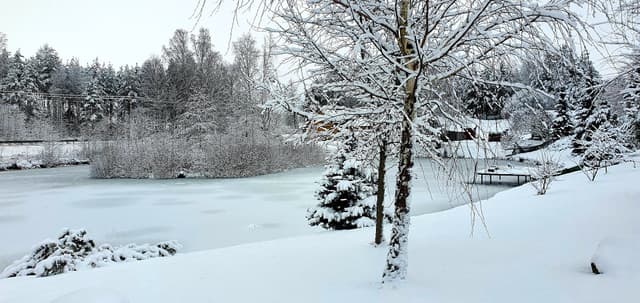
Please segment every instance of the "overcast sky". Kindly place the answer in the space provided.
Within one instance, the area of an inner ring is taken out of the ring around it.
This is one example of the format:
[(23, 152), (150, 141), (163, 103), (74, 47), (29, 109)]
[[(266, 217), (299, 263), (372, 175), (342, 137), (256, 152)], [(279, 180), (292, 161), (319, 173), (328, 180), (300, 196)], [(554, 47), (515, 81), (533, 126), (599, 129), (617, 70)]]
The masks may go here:
[[(32, 56), (39, 47), (46, 43), (55, 48), (64, 60), (77, 56), (83, 65), (97, 57), (102, 61), (111, 63), (115, 66), (138, 63), (140, 64), (152, 54), (160, 55), (162, 45), (166, 44), (176, 29), (181, 28), (192, 30), (196, 20), (190, 19), (198, 0), (101, 0), (0, 0), (0, 32), (7, 34), (9, 50), (13, 52), (19, 48), (25, 56)], [(213, 37), (214, 47), (228, 59), (232, 58), (231, 51), (227, 51), (232, 19), (231, 6), (212, 16), (205, 15), (198, 25), (209, 29)], [(234, 39), (243, 33), (252, 30), (248, 23), (251, 13), (247, 13), (241, 18), (239, 26), (233, 32)], [(226, 1), (230, 4), (235, 1)]]
[[(152, 54), (160, 55), (162, 45), (166, 44), (176, 29), (181, 28), (192, 30), (196, 21), (190, 18), (197, 4), (197, 0), (41, 0), (0, 0), (0, 32), (7, 34), (10, 52), (20, 49), (25, 56), (32, 56), (39, 47), (46, 43), (55, 48), (64, 61), (77, 56), (84, 65), (97, 57), (104, 62), (109, 62), (116, 66), (139, 63), (140, 64)], [(211, 6), (198, 25), (209, 29), (213, 37), (214, 47), (224, 55), (227, 60), (232, 60), (232, 53), (228, 50), (232, 19), (232, 6), (236, 0), (226, 0), (227, 7), (223, 7), (219, 12), (211, 16)], [(250, 20), (255, 14), (245, 11), (233, 32), (233, 40), (251, 29)], [(599, 70), (605, 74), (611, 74), (613, 70), (595, 49), (590, 48), (591, 56)], [(259, 44), (263, 41), (259, 33), (254, 33)]]

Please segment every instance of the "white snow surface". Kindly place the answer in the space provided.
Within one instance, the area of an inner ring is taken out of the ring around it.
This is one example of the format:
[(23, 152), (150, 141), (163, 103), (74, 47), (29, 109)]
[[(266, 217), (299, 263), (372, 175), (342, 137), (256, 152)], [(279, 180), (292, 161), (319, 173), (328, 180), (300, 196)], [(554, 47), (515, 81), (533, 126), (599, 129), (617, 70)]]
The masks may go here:
[(48, 151), (56, 156), (60, 162), (72, 162), (72, 160), (84, 160), (82, 153), (86, 143), (82, 142), (67, 142), (65, 143), (55, 143), (49, 146), (45, 147), (46, 143), (36, 144), (0, 144), (0, 167), (5, 166), (9, 166), (15, 163), (18, 167), (26, 169), (32, 168), (42, 164), (42, 154), (48, 149), (53, 149)]
[[(314, 197), (323, 168), (300, 169), (259, 177), (236, 179), (112, 180), (90, 179), (88, 166), (58, 168), (21, 171), (0, 172), (0, 265), (0, 271), (32, 250), (33, 246), (67, 228), (72, 229), (85, 229), (97, 242), (120, 246), (129, 244), (158, 243), (173, 239), (184, 246), (180, 252), (190, 252), (262, 241), (325, 232), (320, 228), (310, 228), (305, 217), (308, 208), (316, 206), (318, 202)], [(413, 215), (429, 213), (468, 203), (468, 197), (446, 180), (444, 173), (437, 171), (429, 161), (418, 160), (415, 167), (415, 180), (411, 198)], [(510, 187), (504, 186), (483, 186), (473, 189), (475, 198), (485, 198)], [(391, 169), (388, 174), (387, 206), (392, 204), (395, 170)], [(468, 178), (473, 165), (472, 160), (458, 160), (464, 178)], [(493, 163), (480, 162), (479, 168)]]
[(640, 255), (640, 235), (630, 235), (620, 234), (622, 235), (608, 236), (600, 241), (592, 258), (591, 262), (595, 263), (601, 274), (612, 275), (623, 277), (627, 275), (635, 275), (640, 273), (640, 267), (638, 259)]
[(571, 154), (571, 143), (572, 137), (564, 137), (557, 141), (544, 148), (531, 152), (518, 154), (511, 156), (511, 158), (518, 161), (522, 159), (523, 160), (528, 160), (539, 161), (544, 158), (544, 154), (546, 154), (546, 157), (550, 157), (554, 162), (558, 162), (562, 168), (567, 168), (575, 166), (579, 164), (579, 159)]
[[(17, 278), (0, 280), (0, 302), (66, 302), (84, 295), (87, 302), (96, 299), (97, 290), (112, 298), (111, 302), (438, 302), (640, 302), (640, 272), (634, 271), (623, 276), (605, 273), (601, 275), (591, 275), (589, 264), (602, 239), (624, 235), (637, 236), (640, 232), (640, 188), (636, 185), (640, 172), (628, 163), (611, 168), (592, 183), (580, 172), (559, 176), (546, 195), (537, 196), (531, 186), (523, 186), (500, 193), (482, 204), (487, 232), (478, 221), (472, 228), (469, 207), (464, 206), (441, 212), (412, 217), (409, 247), (409, 265), (408, 280), (382, 287), (380, 281), (387, 248), (370, 246), (373, 235), (373, 228), (339, 232), (330, 232), (177, 255), (173, 257), (124, 264), (44, 278)], [(223, 232), (234, 232), (231, 225)], [(214, 234), (217, 230), (203, 230)]]

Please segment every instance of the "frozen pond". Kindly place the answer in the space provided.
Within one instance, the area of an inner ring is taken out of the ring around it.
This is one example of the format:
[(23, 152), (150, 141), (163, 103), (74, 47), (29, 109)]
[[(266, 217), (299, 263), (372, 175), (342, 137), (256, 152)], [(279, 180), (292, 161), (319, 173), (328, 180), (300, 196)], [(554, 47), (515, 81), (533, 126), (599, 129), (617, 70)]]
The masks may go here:
[[(168, 240), (176, 240), (184, 246), (183, 251), (201, 250), (321, 232), (322, 230), (308, 226), (305, 219), (306, 209), (316, 204), (313, 195), (323, 168), (305, 168), (266, 176), (238, 179), (199, 180), (195, 179), (155, 180), (103, 180), (89, 179), (89, 166), (59, 168), (0, 173), (0, 264), (0, 270), (13, 260), (23, 255), (43, 239), (55, 236), (63, 228), (85, 228), (98, 242), (118, 245), (130, 243), (153, 243)], [(444, 180), (448, 178), (427, 160), (419, 160), (415, 167), (416, 178), (412, 193), (412, 213), (416, 215), (444, 210), (468, 202), (469, 197)], [(493, 185), (473, 187), (474, 199), (489, 197), (510, 187)], [(464, 175), (470, 175), (474, 165), (471, 160), (456, 160)], [(392, 203), (392, 192), (387, 190), (387, 204)], [(395, 173), (392, 169), (389, 173), (389, 181), (393, 181)], [(487, 163), (481, 162), (478, 167), (483, 168)]]

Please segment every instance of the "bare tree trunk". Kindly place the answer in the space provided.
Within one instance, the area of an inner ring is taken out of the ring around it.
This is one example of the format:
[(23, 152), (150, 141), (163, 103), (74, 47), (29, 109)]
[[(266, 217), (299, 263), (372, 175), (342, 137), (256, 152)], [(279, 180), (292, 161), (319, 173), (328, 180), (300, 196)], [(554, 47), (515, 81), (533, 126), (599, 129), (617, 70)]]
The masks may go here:
[[(406, 75), (406, 79), (404, 87), (405, 91), (402, 126), (399, 153), (399, 164), (396, 182), (395, 203), (395, 209), (386, 266), (383, 275), (383, 283), (406, 279), (408, 262), (408, 241), (410, 218), (408, 200), (410, 194), (411, 172), (413, 165), (413, 121), (415, 117), (415, 108), (417, 81), (415, 73), (399, 72)], [(400, 4), (397, 18), (399, 23), (399, 46), (403, 55), (406, 69), (415, 72), (419, 69), (415, 46), (409, 38), (407, 28), (411, 0), (402, 0)]]
[(384, 213), (383, 210), (384, 206), (385, 186), (385, 174), (386, 170), (385, 166), (386, 162), (386, 142), (382, 141), (379, 147), (379, 158), (378, 171), (377, 190), (376, 213), (376, 219), (375, 236), (374, 243), (377, 245), (381, 244), (384, 240), (383, 233)]

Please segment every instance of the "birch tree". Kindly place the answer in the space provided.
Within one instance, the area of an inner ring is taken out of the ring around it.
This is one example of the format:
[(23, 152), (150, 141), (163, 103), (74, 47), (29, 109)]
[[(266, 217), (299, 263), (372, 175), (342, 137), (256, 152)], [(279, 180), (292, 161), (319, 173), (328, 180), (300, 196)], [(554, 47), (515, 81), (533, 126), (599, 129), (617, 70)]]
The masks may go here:
[[(296, 58), (306, 75), (337, 74), (338, 80), (325, 86), (327, 90), (344, 92), (351, 97), (366, 103), (354, 108), (344, 108), (331, 114), (322, 113), (320, 118), (346, 120), (389, 113), (391, 120), (399, 119), (400, 131), (398, 138), (398, 171), (394, 201), (395, 209), (387, 259), (383, 275), (383, 283), (405, 279), (407, 275), (410, 212), (409, 201), (415, 142), (419, 140), (426, 142), (433, 141), (439, 135), (432, 122), (439, 119), (457, 120), (455, 106), (438, 91), (438, 83), (463, 75), (470, 69), (496, 58), (512, 59), (532, 49), (547, 49), (552, 47), (555, 35), (569, 36), (569, 32), (583, 24), (569, 6), (585, 2), (574, 0), (459, 0), (421, 1), (399, 0), (335, 0), (319, 1), (274, 0), (270, 1), (238, 1), (238, 7), (256, 4), (264, 8), (274, 16), (270, 30), (280, 37), (280, 52)], [(435, 157), (435, 147), (427, 145), (426, 151)]]

